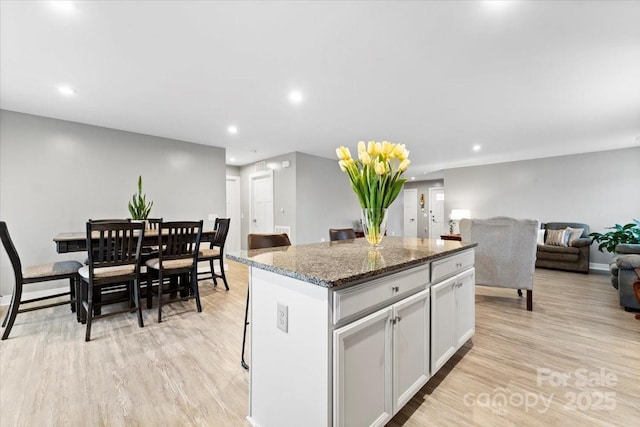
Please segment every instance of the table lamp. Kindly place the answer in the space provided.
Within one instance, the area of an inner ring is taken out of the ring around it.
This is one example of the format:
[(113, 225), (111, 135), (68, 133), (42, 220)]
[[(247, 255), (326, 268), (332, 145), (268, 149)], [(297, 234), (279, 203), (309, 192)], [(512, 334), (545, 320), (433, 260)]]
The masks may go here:
[(451, 211), (449, 224), (450, 228), (450, 231), (449, 229), (450, 234), (454, 234), (454, 224), (457, 224), (457, 221), (464, 218), (470, 218), (470, 211), (467, 209), (454, 209)]

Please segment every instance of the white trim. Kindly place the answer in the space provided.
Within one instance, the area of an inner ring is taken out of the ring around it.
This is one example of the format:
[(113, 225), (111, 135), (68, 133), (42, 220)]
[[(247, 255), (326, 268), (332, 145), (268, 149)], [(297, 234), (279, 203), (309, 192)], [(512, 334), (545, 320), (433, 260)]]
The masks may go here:
[(589, 269), (592, 270), (596, 271), (609, 272), (609, 268), (608, 264), (600, 263), (590, 263), (589, 265)]

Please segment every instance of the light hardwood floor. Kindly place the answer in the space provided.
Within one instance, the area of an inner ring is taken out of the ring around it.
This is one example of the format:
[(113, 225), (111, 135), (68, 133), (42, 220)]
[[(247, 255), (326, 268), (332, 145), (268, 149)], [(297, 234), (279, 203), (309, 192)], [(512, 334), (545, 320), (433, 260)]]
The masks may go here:
[[(165, 305), (162, 324), (155, 322), (155, 310), (144, 310), (145, 328), (138, 328), (134, 313), (94, 321), (91, 343), (84, 343), (84, 326), (77, 323), (67, 307), (62, 306), (19, 315), (9, 339), (0, 343), (0, 424), (4, 426), (78, 425), (87, 426), (174, 426), (195, 425), (218, 426), (247, 426), (249, 374), (240, 367), (240, 351), (248, 269), (240, 264), (229, 262), (230, 291), (201, 282), (203, 313), (196, 313), (194, 302)], [(617, 296), (606, 275), (569, 273), (538, 269), (535, 276), (533, 313), (525, 310), (525, 299), (517, 297), (515, 290), (477, 287), (476, 308), (476, 334), (428, 384), (390, 421), (389, 426), (567, 426), (638, 425), (640, 414), (640, 322), (618, 306)], [(0, 308), (3, 317), (7, 307)]]

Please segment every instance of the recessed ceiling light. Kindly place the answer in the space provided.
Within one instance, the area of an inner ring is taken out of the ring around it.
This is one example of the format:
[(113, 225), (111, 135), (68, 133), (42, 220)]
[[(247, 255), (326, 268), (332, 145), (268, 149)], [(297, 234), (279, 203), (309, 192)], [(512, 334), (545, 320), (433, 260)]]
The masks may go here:
[(292, 103), (297, 104), (301, 103), (303, 97), (301, 92), (297, 90), (293, 90), (295, 91), (291, 91), (289, 95), (289, 98)]
[(474, 144), (472, 148), (474, 152), (477, 152), (481, 150), (481, 145), (477, 144)]
[(415, 180), (415, 176), (413, 176), (412, 175), (411, 180)]
[(238, 132), (238, 128), (235, 126), (232, 125), (227, 128), (227, 129), (230, 134), (237, 134)]
[(76, 10), (76, 6), (75, 2), (71, 1), (66, 1), (56, 0), (54, 1), (50, 1), (50, 4), (58, 10), (62, 12), (73, 12)]
[(234, 162), (237, 160), (233, 157), (232, 157), (230, 158), (229, 159), (230, 162)]
[(59, 86), (58, 89), (60, 93), (66, 96), (72, 96), (76, 94), (76, 91), (72, 88), (68, 86)]

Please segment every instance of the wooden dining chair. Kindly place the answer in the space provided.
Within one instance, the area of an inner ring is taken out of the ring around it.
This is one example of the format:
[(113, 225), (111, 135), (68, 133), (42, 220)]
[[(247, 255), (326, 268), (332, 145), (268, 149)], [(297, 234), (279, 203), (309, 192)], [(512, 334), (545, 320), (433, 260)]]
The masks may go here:
[[(291, 245), (290, 239), (286, 233), (280, 233), (278, 234), (248, 234), (248, 249), (250, 250), (280, 247), (286, 247)], [(248, 371), (249, 367), (244, 358), (246, 343), (247, 328), (249, 324), (248, 318), (248, 314), (250, 299), (250, 287), (247, 287), (247, 296), (246, 300), (245, 313), (243, 337), (241, 356), (241, 366)]]
[[(210, 268), (210, 274), (204, 272), (205, 276), (199, 275), (198, 281), (202, 280), (213, 279), (214, 286), (217, 286), (217, 278), (223, 279), (222, 280), (227, 291), (229, 288), (224, 269), (224, 247), (229, 230), (230, 224), (230, 218), (216, 218), (215, 225), (216, 234), (208, 249), (200, 249), (198, 257), (198, 261), (208, 261)], [(214, 263), (215, 259), (219, 262), (220, 274), (217, 274), (214, 269)]]
[[(17, 314), (71, 303), (71, 311), (77, 313), (78, 277), (78, 271), (83, 265), (77, 261), (65, 261), (29, 266), (23, 269), (19, 255), (10, 236), (6, 222), (0, 220), (0, 238), (12, 265), (14, 273), (14, 288), (9, 308), (1, 325), (5, 328), (1, 339), (4, 340), (8, 338), (15, 321)], [(23, 300), (22, 295), (24, 285), (45, 282), (55, 280), (69, 280), (69, 291)], [(26, 308), (20, 309), (21, 305), (28, 304), (69, 295), (70, 299), (44, 305), (30, 306)]]
[[(195, 299), (197, 311), (201, 313), (202, 309), (199, 294), (197, 274), (197, 262), (202, 231), (203, 221), (161, 222), (158, 229), (158, 246), (163, 248), (158, 257), (146, 261), (147, 273), (147, 307), (152, 308), (152, 299), (155, 295), (158, 300), (158, 322), (162, 322), (162, 305), (166, 303), (191, 299)], [(162, 298), (165, 294), (171, 295), (167, 301)]]
[[(88, 221), (86, 226), (89, 264), (79, 269), (82, 287), (81, 298), (82, 319), (86, 326), (85, 341), (90, 341), (92, 322), (95, 319), (127, 312), (137, 312), (139, 328), (144, 326), (140, 299), (140, 254), (145, 227), (143, 223), (127, 222)], [(128, 307), (103, 314), (95, 314), (94, 305), (104, 306), (115, 302), (125, 302)], [(125, 300), (112, 301), (106, 298), (105, 289), (118, 290), (124, 289), (128, 294)]]
[(338, 229), (330, 228), (329, 231), (330, 237), (330, 241), (345, 240), (351, 239), (355, 239), (356, 237), (355, 231), (351, 228), (344, 228)]

